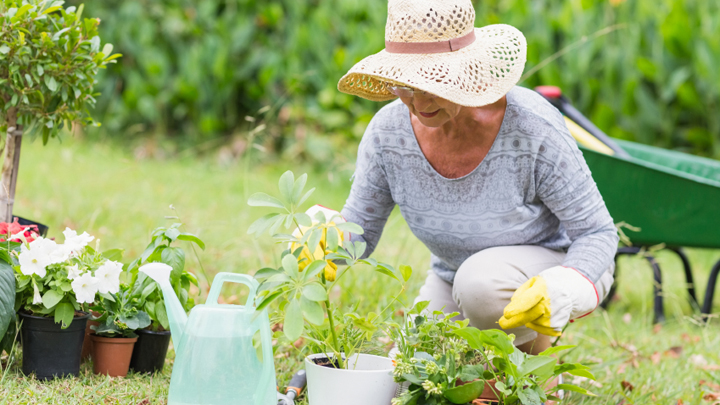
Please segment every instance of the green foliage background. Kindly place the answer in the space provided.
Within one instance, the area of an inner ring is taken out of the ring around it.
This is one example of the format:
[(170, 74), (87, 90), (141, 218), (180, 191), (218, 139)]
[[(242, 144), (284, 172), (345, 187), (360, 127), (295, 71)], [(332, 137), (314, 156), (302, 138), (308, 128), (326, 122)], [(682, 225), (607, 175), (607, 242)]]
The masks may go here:
[[(360, 58), (383, 49), (387, 0), (134, 0), (86, 0), (86, 14), (102, 18), (100, 29), (103, 39), (114, 44), (123, 61), (107, 70), (98, 90), (102, 91), (96, 114), (110, 134), (149, 133), (167, 134), (194, 143), (241, 133), (248, 128), (244, 116), (256, 116), (263, 105), (272, 107), (263, 117), (269, 125), (263, 133), (265, 144), (277, 151), (300, 147), (322, 159), (335, 143), (359, 138), (371, 116), (381, 105), (341, 94), (336, 89), (337, 80)], [(522, 83), (526, 87), (542, 84), (560, 85), (582, 111), (612, 136), (720, 158), (720, 73), (720, 2), (700, 0), (474, 0), (477, 14), (476, 26), (494, 23), (509, 23), (524, 31), (529, 43), (527, 71), (560, 50), (606, 28), (610, 33), (577, 45)]]

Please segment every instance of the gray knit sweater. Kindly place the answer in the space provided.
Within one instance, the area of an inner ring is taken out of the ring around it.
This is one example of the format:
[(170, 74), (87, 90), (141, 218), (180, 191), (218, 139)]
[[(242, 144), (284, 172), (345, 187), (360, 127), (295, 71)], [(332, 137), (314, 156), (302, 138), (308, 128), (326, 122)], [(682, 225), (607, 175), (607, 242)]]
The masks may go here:
[(365, 229), (365, 235), (354, 235), (353, 239), (367, 242), (366, 256), (375, 249), (387, 219), (396, 203), (415, 236), (431, 250), (431, 267), (439, 277), (451, 283), (459, 266), (474, 253), (491, 247), (515, 245), (535, 245), (568, 252), (563, 265), (574, 268), (595, 282), (612, 263), (618, 240), (616, 229), (582, 155), (558, 111), (535, 92), (516, 86), (507, 95), (507, 109), (498, 135), (486, 157), (472, 172), (460, 178), (448, 179), (437, 173), (425, 158), (414, 135), (407, 107), (398, 100), (382, 108), (371, 121), (360, 143), (353, 185), (342, 213), (346, 220), (357, 223)]

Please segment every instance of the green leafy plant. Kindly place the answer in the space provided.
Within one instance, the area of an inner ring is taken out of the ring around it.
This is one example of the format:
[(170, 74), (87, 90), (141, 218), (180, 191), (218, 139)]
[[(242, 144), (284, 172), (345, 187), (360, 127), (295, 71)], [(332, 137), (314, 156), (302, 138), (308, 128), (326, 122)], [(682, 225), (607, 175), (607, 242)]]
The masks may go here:
[(133, 331), (147, 327), (151, 322), (149, 315), (145, 312), (139, 309), (141, 305), (140, 300), (132, 296), (130, 292), (131, 287), (124, 284), (116, 294), (100, 294), (99, 303), (91, 307), (92, 310), (101, 313), (99, 317), (93, 318), (101, 324), (99, 326), (90, 326), (98, 336), (107, 337), (111, 337), (132, 338), (137, 336)]
[(552, 347), (536, 356), (521, 352), (513, 343), (514, 337), (499, 330), (481, 330), (468, 326), (468, 321), (451, 321), (459, 313), (445, 314), (439, 311), (428, 314), (424, 311), (429, 302), (419, 302), (408, 314), (403, 325), (392, 324), (388, 332), (393, 337), (399, 351), (396, 357), (395, 380), (408, 386), (403, 395), (393, 401), (393, 405), (421, 405), (466, 404), (479, 397), (486, 385), (503, 404), (539, 405), (548, 400), (559, 400), (551, 394), (560, 390), (571, 391), (589, 395), (594, 395), (580, 386), (563, 383), (549, 389), (549, 384), (554, 378), (563, 373), (594, 379), (587, 366), (576, 363), (558, 363), (557, 358), (552, 356), (575, 346), (564, 346)]
[(0, 220), (7, 222), (11, 219), (21, 142), (23, 131), (41, 133), (45, 143), (68, 123), (79, 122), (84, 124), (93, 122), (86, 109), (95, 105), (96, 94), (92, 93), (98, 69), (116, 61), (120, 54), (112, 54), (113, 45), (107, 44), (101, 49), (101, 41), (97, 31), (100, 20), (95, 18), (82, 18), (83, 6), (63, 8), (64, 1), (46, 0), (2, 0), (0, 7), (0, 112), (7, 135), (2, 176)]
[[(280, 199), (264, 193), (253, 194), (248, 201), (248, 205), (279, 208), (284, 211), (267, 214), (252, 224), (247, 232), (258, 236), (268, 231), (278, 243), (287, 244), (290, 248), (281, 253), (281, 266), (277, 268), (264, 268), (257, 271), (255, 277), (262, 282), (258, 290), (257, 310), (262, 310), (275, 301), (280, 302), (276, 314), (282, 319), (284, 336), (292, 343), (303, 335), (317, 351), (332, 356), (337, 362), (335, 366), (348, 369), (348, 359), (353, 355), (362, 351), (364, 346), (378, 332), (387, 320), (389, 311), (403, 292), (412, 272), (409, 266), (394, 267), (371, 258), (361, 259), (366, 247), (365, 243), (346, 240), (344, 232), (363, 234), (362, 228), (356, 224), (346, 222), (337, 214), (327, 217), (321, 210), (312, 218), (300, 210), (300, 206), (308, 199), (314, 190), (304, 191), (307, 179), (306, 173), (295, 180), (293, 172), (287, 171), (279, 179)], [(353, 311), (345, 311), (329, 299), (329, 292), (338, 285), (339, 280), (354, 267), (360, 264), (368, 266), (377, 272), (398, 281), (401, 286), (388, 305), (377, 313), (358, 314)], [(296, 230), (293, 234), (276, 233), (282, 228)], [(347, 265), (345, 269), (337, 268), (338, 263)]]
[(186, 253), (182, 248), (171, 245), (179, 241), (186, 241), (196, 245), (204, 250), (205, 246), (204, 242), (196, 236), (190, 233), (180, 231), (181, 223), (175, 223), (169, 227), (158, 227), (152, 233), (151, 241), (141, 256), (128, 266), (128, 271), (132, 275), (130, 296), (137, 300), (138, 305), (147, 313), (152, 321), (152, 330), (169, 330), (169, 323), (163, 296), (158, 284), (143, 273), (138, 272), (139, 267), (149, 262), (159, 262), (167, 264), (173, 268), (171, 275), (171, 284), (185, 310), (189, 311), (196, 303), (190, 293), (191, 284), (198, 287), (198, 280), (193, 274), (185, 270)]

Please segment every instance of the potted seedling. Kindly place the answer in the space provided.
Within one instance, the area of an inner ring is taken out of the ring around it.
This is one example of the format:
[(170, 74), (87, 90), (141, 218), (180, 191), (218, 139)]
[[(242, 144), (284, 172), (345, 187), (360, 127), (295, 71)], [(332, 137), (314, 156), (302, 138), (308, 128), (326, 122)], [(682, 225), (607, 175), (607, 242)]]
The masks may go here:
[[(274, 315), (283, 321), (283, 332), (288, 342), (293, 343), (302, 336), (314, 353), (304, 359), (308, 381), (308, 392), (310, 405), (363, 404), (376, 404), (389, 403), (397, 387), (392, 378), (392, 363), (390, 359), (364, 353), (368, 343), (381, 330), (411, 275), (410, 267), (401, 265), (398, 269), (372, 259), (361, 259), (366, 247), (365, 243), (349, 241), (349, 233), (362, 234), (364, 230), (356, 224), (345, 222), (340, 215), (317, 206), (301, 213), (300, 208), (314, 190), (304, 191), (307, 175), (296, 178), (289, 170), (279, 179), (280, 199), (264, 193), (255, 193), (248, 201), (249, 205), (278, 208), (282, 211), (267, 214), (251, 225), (248, 232), (257, 236), (269, 232), (277, 242), (289, 248), (281, 253), (279, 268), (262, 268), (254, 275), (261, 283), (258, 291), (257, 310), (262, 310), (272, 303), (278, 302)], [(330, 299), (329, 292), (339, 286), (337, 282), (359, 264), (397, 281), (400, 287), (386, 307), (375, 313), (359, 314), (341, 307)], [(278, 233), (281, 228), (287, 229), (294, 234)], [(343, 270), (338, 264), (347, 266)]]
[(89, 107), (94, 107), (96, 94), (92, 93), (98, 70), (116, 61), (120, 54), (112, 54), (113, 45), (107, 44), (102, 47), (98, 31), (100, 20), (95, 18), (82, 18), (83, 6), (63, 8), (63, 1), (49, 0), (5, 0), (0, 3), (0, 118), (0, 124), (6, 132), (6, 138), (0, 150), (4, 157), (0, 182), (0, 222), (11, 222), (18, 170), (22, 139), (24, 133), (41, 135), (44, 143), (54, 136), (68, 123), (93, 124), (87, 112)]
[[(21, 234), (22, 243), (2, 242), (3, 259), (12, 261), (16, 285), (15, 310), (19, 311), (23, 352), (23, 370), (25, 374), (35, 373), (39, 379), (49, 379), (66, 375), (77, 375), (79, 371), (80, 354), (84, 337), (89, 305), (95, 301), (98, 292), (114, 291), (117, 287), (122, 266), (118, 261), (123, 251), (116, 249), (101, 253), (87, 245), (95, 238), (85, 233), (80, 235), (68, 228), (63, 232), (65, 239), (63, 245), (33, 234), (31, 239)], [(0, 268), (6, 264), (0, 263)]]
[(553, 386), (552, 381), (563, 373), (594, 379), (587, 366), (575, 363), (558, 363), (555, 355), (575, 346), (555, 346), (537, 355), (525, 354), (513, 345), (513, 336), (499, 330), (479, 330), (468, 326), (468, 321), (451, 321), (458, 313), (444, 314), (439, 311), (426, 313), (426, 301), (418, 303), (408, 314), (403, 325), (392, 324), (388, 331), (397, 345), (398, 352), (395, 357), (396, 366), (393, 373), (397, 382), (402, 385), (401, 394), (392, 401), (393, 405), (437, 405), (468, 404), (476, 400), (483, 403), (538, 405), (549, 400), (560, 400), (553, 395), (559, 390), (572, 391), (589, 395), (594, 395), (582, 388), (571, 384), (560, 384)]
[(147, 313), (139, 309), (138, 300), (132, 297), (130, 291), (130, 286), (124, 285), (113, 292), (100, 293), (99, 304), (91, 308), (102, 315), (96, 318), (100, 325), (92, 327), (95, 332), (90, 336), (93, 340), (93, 371), (97, 374), (104, 374), (114, 377), (124, 377), (128, 372), (134, 345), (137, 340), (135, 331), (150, 325), (151, 321)]
[(149, 315), (151, 323), (147, 328), (134, 331), (138, 336), (129, 367), (136, 372), (145, 373), (153, 373), (162, 371), (170, 341), (171, 335), (164, 297), (158, 284), (144, 273), (138, 271), (139, 267), (145, 264), (155, 262), (164, 263), (172, 267), (170, 278), (171, 285), (186, 313), (196, 304), (190, 292), (191, 285), (198, 287), (198, 280), (193, 274), (185, 270), (185, 251), (180, 247), (171, 245), (184, 241), (195, 244), (201, 249), (205, 249), (205, 244), (195, 235), (180, 231), (181, 223), (176, 223), (168, 228), (160, 227), (153, 231), (151, 241), (141, 256), (129, 265), (128, 270), (132, 276), (131, 296), (137, 300), (139, 307)]

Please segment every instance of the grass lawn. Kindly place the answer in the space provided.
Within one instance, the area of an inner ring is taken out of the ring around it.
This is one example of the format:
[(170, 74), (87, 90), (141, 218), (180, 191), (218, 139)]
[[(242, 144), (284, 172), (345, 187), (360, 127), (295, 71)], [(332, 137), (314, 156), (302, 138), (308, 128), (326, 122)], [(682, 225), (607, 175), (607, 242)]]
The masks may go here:
[[(284, 162), (262, 167), (249, 167), (244, 164), (221, 165), (212, 160), (189, 158), (174, 160), (138, 160), (110, 145), (90, 144), (66, 139), (43, 148), (38, 141), (24, 145), (14, 213), (50, 225), (50, 236), (62, 239), (62, 231), (66, 226), (95, 235), (103, 248), (124, 248), (126, 253), (123, 261), (131, 261), (143, 251), (152, 228), (178, 221), (165, 216), (179, 216), (187, 231), (195, 233), (205, 241), (208, 249), (197, 252), (202, 269), (194, 256), (187, 265), (201, 280), (201, 293), (204, 297), (213, 275), (220, 271), (251, 272), (272, 262), (280, 247), (273, 246), (267, 238), (257, 241), (246, 235), (246, 229), (264, 210), (246, 206), (247, 197), (257, 190), (275, 194), (277, 177), (285, 170), (292, 169), (298, 174), (306, 171)], [(563, 344), (579, 344), (566, 358), (591, 364), (598, 382), (583, 382), (597, 397), (572, 396), (564, 403), (581, 404), (686, 404), (715, 402), (713, 392), (720, 394), (720, 336), (717, 318), (711, 318), (709, 325), (699, 323), (693, 316), (687, 301), (680, 262), (672, 253), (661, 252), (656, 256), (664, 272), (667, 322), (659, 328), (652, 325), (652, 271), (643, 259), (623, 258), (620, 263), (618, 295), (608, 311), (600, 310), (572, 325), (562, 339)], [(131, 375), (124, 379), (93, 376), (90, 365), (83, 365), (81, 378), (42, 383), (22, 375), (16, 361), (4, 372), (0, 390), (0, 404), (164, 404), (166, 400), (173, 354), (172, 350), (164, 374), (152, 377)], [(406, 300), (412, 300), (423, 281), (430, 254), (410, 232), (399, 213), (394, 212), (374, 257), (392, 264), (410, 264), (415, 271)], [(378, 309), (385, 301), (388, 278), (360, 271), (346, 277), (336, 298), (349, 305), (361, 297), (361, 309)], [(309, 201), (340, 209), (350, 187), (350, 171), (329, 176), (325, 173), (311, 173), (308, 184), (318, 189)], [(720, 251), (688, 250), (699, 290), (702, 295), (711, 265), (720, 258)], [(284, 348), (279, 350), (275, 360), (279, 385), (283, 386), (301, 362), (302, 353)], [(230, 288), (223, 295), (227, 303), (243, 303), (243, 291)], [(3, 355), (4, 371), (8, 359)]]

